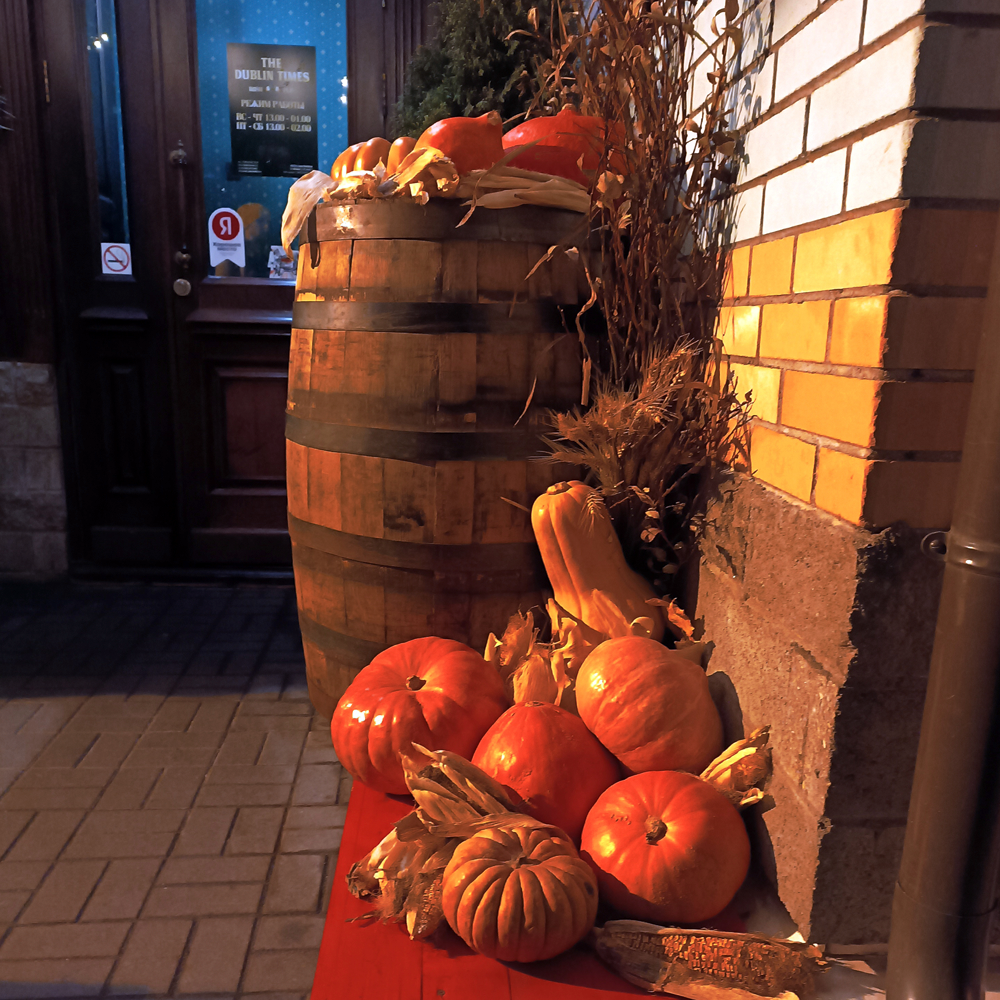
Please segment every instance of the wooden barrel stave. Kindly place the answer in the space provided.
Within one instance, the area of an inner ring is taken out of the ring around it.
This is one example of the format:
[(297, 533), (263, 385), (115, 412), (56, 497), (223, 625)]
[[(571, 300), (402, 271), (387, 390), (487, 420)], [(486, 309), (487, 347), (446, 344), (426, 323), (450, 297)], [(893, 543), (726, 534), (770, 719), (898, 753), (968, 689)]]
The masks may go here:
[[(579, 262), (561, 253), (524, 278), (547, 251), (550, 234), (537, 226), (551, 211), (521, 213), (513, 231), (520, 237), (537, 232), (534, 240), (511, 242), (487, 219), (479, 227), (489, 239), (458, 238), (438, 221), (440, 239), (381, 239), (393, 227), (367, 207), (360, 231), (329, 223), (334, 206), (322, 206), (307, 226), (313, 242), (302, 247), (292, 339), (287, 430), (289, 524), (311, 700), (327, 716), (353, 676), (381, 648), (419, 635), (437, 634), (481, 647), (490, 631), (501, 631), (511, 613), (542, 601), (543, 574), (525, 508), (552, 482), (577, 475), (578, 469), (530, 461), (538, 452), (539, 410), (544, 406), (567, 407), (579, 400), (580, 362), (573, 318), (560, 310), (583, 301), (589, 293)], [(561, 220), (547, 227), (554, 239)]]

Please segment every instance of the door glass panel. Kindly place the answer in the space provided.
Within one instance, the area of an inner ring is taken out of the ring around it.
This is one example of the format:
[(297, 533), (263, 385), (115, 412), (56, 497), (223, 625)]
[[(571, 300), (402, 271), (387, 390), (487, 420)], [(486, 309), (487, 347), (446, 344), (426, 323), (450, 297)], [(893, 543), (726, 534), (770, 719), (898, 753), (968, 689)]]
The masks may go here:
[[(129, 231), (117, 42), (113, 0), (88, 0), (86, 5), (87, 41), (91, 94), (91, 114), (93, 130), (98, 194), (98, 212), (102, 258), (102, 270), (106, 273), (131, 273), (130, 260), (126, 268), (125, 258), (129, 250)], [(106, 250), (109, 245), (120, 246), (120, 250)]]
[[(347, 132), (345, 0), (196, 0), (201, 136), (206, 215), (209, 220), (218, 209), (228, 209), (240, 217), (241, 227), (225, 211), (216, 217), (215, 235), (210, 239), (211, 224), (202, 237), (209, 245), (210, 274), (294, 281), (294, 270), (280, 249), (280, 222), (289, 187), (296, 177), (315, 167), (326, 170), (345, 145)], [(243, 251), (225, 246), (236, 228), (242, 228)]]

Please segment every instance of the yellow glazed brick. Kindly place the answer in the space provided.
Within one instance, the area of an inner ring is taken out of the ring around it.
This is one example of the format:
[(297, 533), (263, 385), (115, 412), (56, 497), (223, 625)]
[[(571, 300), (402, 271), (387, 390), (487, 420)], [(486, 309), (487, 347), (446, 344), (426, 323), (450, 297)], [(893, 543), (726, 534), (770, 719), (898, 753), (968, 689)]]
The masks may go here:
[(766, 357), (821, 362), (825, 360), (829, 325), (830, 301), (810, 301), (798, 303), (766, 305), (762, 307), (760, 342), (760, 357)]
[(816, 291), (888, 284), (890, 280), (893, 255), (900, 224), (900, 209), (889, 210), (798, 235), (792, 290), (796, 292)]
[(752, 396), (750, 415), (772, 423), (777, 423), (778, 406), (781, 373), (780, 369), (738, 364), (733, 363), (731, 369), (736, 379), (736, 389), (741, 399), (749, 391)]
[(886, 382), (882, 387), (875, 426), (875, 443), (877, 447), (892, 450), (925, 451), (960, 451), (963, 445), (973, 384), (966, 382)]
[(872, 462), (860, 458), (821, 447), (818, 454), (814, 500), (816, 506), (855, 524), (861, 523), (863, 511), (866, 475)]
[(830, 362), (834, 364), (869, 367), (881, 367), (886, 323), (888, 298), (884, 296), (840, 299), (834, 302), (830, 349)]
[(810, 501), (816, 448), (812, 445), (756, 424), (751, 431), (751, 460), (754, 477), (803, 500)]
[(794, 371), (787, 371), (785, 375), (780, 419), (783, 424), (842, 441), (869, 447), (872, 441), (878, 390), (880, 383), (870, 380)]
[(946, 529), (950, 527), (959, 471), (959, 463), (911, 462), (900, 461), (896, 462), (875, 462), (869, 472), (864, 507), (864, 522), (876, 529), (881, 529), (897, 521), (903, 521), (913, 527), (927, 529)]
[(757, 349), (760, 309), (756, 306), (743, 306), (741, 307), (724, 307), (719, 310), (718, 334), (723, 343), (723, 349), (728, 355), (756, 357)]
[(730, 252), (726, 272), (723, 299), (739, 298), (746, 295), (748, 282), (750, 262), (750, 247), (743, 247)]
[(892, 296), (888, 302), (883, 367), (960, 369), (971, 370), (975, 368), (985, 302), (983, 298), (905, 296)]
[(789, 294), (791, 287), (792, 264), (795, 237), (788, 237), (784, 239), (759, 244), (753, 247), (750, 274), (750, 294), (763, 296)]

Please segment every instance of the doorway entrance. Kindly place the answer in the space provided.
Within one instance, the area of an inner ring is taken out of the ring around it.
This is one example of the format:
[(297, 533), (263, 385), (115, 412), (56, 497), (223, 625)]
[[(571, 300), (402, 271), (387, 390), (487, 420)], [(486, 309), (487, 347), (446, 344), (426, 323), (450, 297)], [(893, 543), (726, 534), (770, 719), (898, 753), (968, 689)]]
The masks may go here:
[[(348, 117), (361, 127), (354, 94), (386, 94), (386, 60), (398, 65), (396, 33), (386, 25), (424, 3), (363, 0), (53, 0), (36, 7), (47, 84), (46, 120), (57, 231), (49, 235), (53, 264), (61, 279), (60, 396), (70, 515), (71, 560), (77, 571), (137, 568), (279, 568), (291, 565), (286, 516), (283, 425), (295, 266), (280, 249), (280, 218), (290, 183), (312, 168), (326, 169), (349, 140)], [(348, 69), (348, 50), (360, 32), (369, 57)]]

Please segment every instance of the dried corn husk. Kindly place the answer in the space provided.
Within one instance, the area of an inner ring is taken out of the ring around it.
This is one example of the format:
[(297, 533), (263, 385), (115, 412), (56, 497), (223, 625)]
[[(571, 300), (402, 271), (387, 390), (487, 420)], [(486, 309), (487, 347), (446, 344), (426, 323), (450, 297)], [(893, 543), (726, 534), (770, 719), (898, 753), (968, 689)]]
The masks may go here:
[(640, 921), (616, 920), (594, 929), (588, 941), (600, 958), (626, 980), (655, 993), (665, 993), (694, 1000), (759, 1000), (763, 997), (784, 1000), (806, 1000), (815, 994), (815, 975), (823, 966), (819, 951), (812, 946), (755, 935), (661, 927)]
[(755, 730), (750, 737), (733, 743), (702, 772), (701, 778), (712, 784), (738, 808), (744, 808), (760, 801), (764, 796), (764, 789), (772, 773), (772, 752), (768, 745), (770, 726), (765, 726)]

